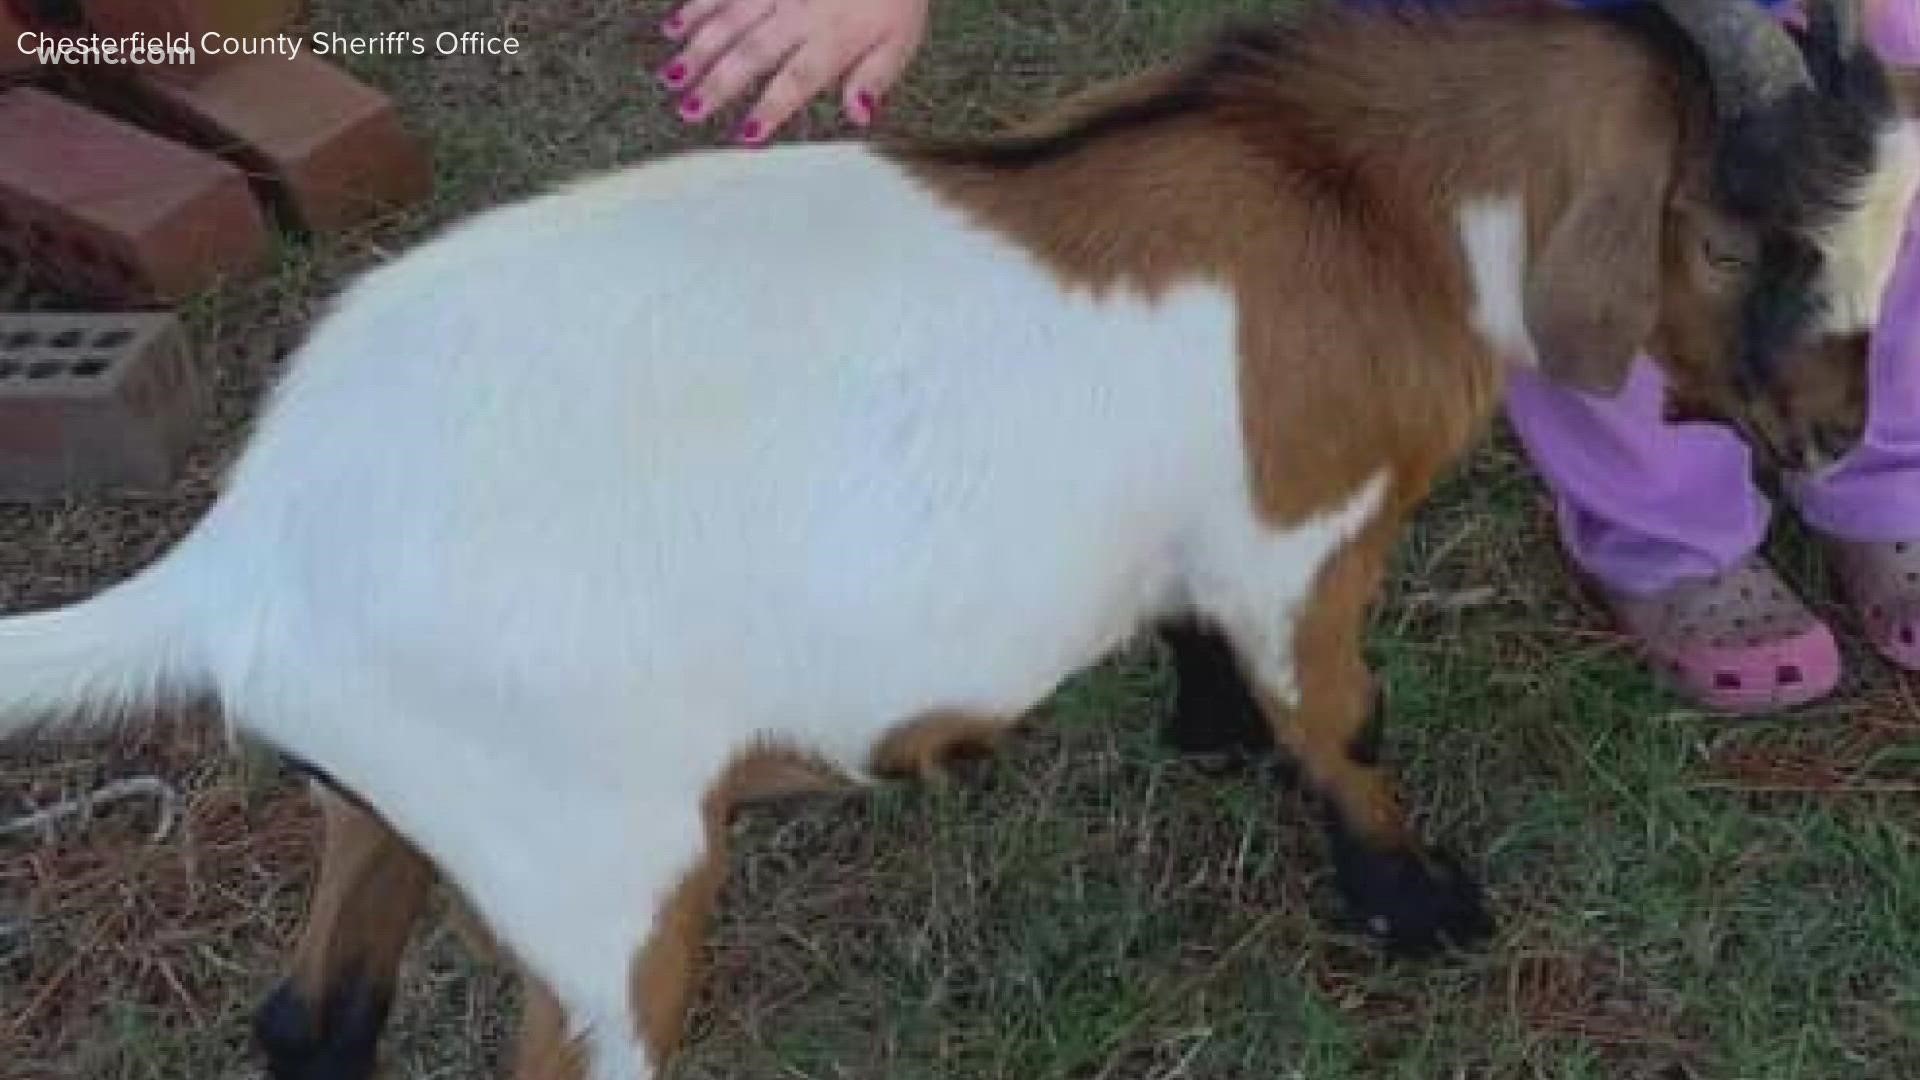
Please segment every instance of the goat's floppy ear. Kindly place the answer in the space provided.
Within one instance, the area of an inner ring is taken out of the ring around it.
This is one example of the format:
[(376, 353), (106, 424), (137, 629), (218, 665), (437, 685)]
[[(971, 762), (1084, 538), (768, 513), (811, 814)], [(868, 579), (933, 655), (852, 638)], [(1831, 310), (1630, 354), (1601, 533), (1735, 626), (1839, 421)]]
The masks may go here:
[(1611, 397), (1622, 388), (1634, 357), (1648, 344), (1658, 317), (1664, 202), (1659, 180), (1641, 176), (1591, 183), (1576, 194), (1529, 265), (1524, 302), (1526, 323), (1545, 376), (1580, 391)]

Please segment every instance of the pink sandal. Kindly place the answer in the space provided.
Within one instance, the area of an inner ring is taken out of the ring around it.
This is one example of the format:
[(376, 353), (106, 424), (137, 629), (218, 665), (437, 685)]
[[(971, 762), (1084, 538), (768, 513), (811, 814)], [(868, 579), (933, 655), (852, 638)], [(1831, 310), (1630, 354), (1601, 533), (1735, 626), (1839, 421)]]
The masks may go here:
[(1869, 640), (1878, 652), (1896, 665), (1909, 670), (1920, 670), (1920, 541), (1860, 542), (1829, 540), (1830, 549), (1844, 592), (1857, 611)]
[(1762, 560), (1754, 557), (1711, 578), (1690, 580), (1649, 596), (1635, 596), (1610, 590), (1603, 592), (1623, 627), (1636, 638), (1660, 674), (1682, 692), (1711, 710), (1740, 714), (1778, 711), (1814, 701), (1830, 693), (1840, 681), (1841, 663), (1837, 642), (1829, 629)]

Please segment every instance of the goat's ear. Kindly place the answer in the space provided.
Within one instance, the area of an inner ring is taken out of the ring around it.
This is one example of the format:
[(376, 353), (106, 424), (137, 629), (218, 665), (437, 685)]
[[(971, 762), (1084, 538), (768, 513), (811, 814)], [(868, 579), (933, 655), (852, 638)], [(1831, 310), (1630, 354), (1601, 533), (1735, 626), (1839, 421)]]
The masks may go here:
[(1543, 373), (1558, 383), (1609, 398), (1621, 390), (1635, 356), (1647, 345), (1658, 320), (1664, 193), (1657, 177), (1638, 176), (1591, 183), (1578, 191), (1529, 264), (1525, 297), (1525, 319)]

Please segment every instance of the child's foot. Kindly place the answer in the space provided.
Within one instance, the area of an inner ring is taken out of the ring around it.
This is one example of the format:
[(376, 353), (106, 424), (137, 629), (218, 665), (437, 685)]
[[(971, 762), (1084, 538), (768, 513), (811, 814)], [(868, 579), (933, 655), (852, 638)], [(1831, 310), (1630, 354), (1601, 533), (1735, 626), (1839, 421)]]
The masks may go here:
[(1858, 612), (1869, 640), (1878, 652), (1897, 665), (1910, 670), (1920, 670), (1920, 541), (1864, 542), (1830, 540), (1830, 547), (1845, 594)]
[(1831, 631), (1762, 560), (1754, 557), (1714, 577), (1690, 580), (1651, 595), (1637, 596), (1606, 590), (1606, 596), (1623, 627), (1637, 638), (1660, 674), (1699, 704), (1716, 711), (1745, 714), (1784, 710), (1824, 697), (1837, 685), (1841, 671), (1840, 653)]

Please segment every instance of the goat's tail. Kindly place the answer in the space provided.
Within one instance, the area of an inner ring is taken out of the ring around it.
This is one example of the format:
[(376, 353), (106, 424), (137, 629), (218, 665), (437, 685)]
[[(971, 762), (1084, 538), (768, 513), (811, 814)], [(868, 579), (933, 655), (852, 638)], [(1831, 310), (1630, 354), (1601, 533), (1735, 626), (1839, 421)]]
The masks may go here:
[(50, 735), (80, 734), (116, 724), (175, 697), (195, 694), (209, 681), (191, 601), (175, 558), (163, 558), (161, 562), (79, 604), (0, 619), (0, 739), (35, 731)]

